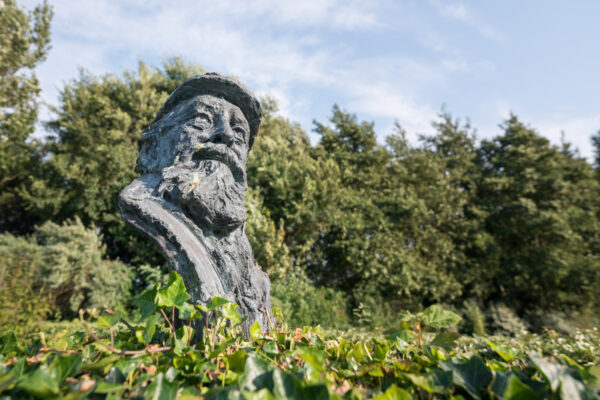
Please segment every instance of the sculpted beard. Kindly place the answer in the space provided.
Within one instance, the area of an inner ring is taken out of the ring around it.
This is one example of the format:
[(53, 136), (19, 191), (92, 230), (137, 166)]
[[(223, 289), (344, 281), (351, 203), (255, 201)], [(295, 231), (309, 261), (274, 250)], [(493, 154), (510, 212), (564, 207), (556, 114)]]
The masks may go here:
[(162, 181), (158, 188), (159, 194), (166, 200), (179, 206), (184, 213), (200, 227), (206, 226), (214, 230), (232, 230), (242, 225), (246, 217), (246, 212), (244, 206), (246, 185), (245, 178), (241, 181), (234, 178), (231, 168), (225, 162), (210, 159), (196, 160), (193, 166), (172, 166), (161, 170)]

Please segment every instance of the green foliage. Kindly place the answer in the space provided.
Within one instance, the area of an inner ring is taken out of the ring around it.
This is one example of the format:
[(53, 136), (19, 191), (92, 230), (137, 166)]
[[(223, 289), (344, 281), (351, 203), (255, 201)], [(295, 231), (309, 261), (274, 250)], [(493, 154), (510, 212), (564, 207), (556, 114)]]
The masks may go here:
[(594, 168), (596, 172), (596, 175), (597, 179), (600, 179), (600, 131), (596, 132), (591, 138), (591, 140), (594, 150)]
[[(340, 332), (327, 334), (321, 329), (310, 327), (292, 330), (280, 319), (269, 333), (252, 328), (252, 338), (243, 336), (238, 328), (242, 319), (236, 311), (237, 305), (217, 297), (202, 308), (179, 300), (187, 297), (178, 275), (172, 274), (168, 286), (158, 286), (145, 293), (154, 309), (137, 323), (126, 322), (120, 315), (103, 315), (94, 323), (82, 321), (85, 331), (67, 331), (25, 347), (11, 331), (0, 337), (0, 394), (13, 398), (33, 397), (40, 398), (91, 398), (230, 399), (361, 399), (464, 398), (468, 399), (507, 398), (561, 398), (584, 399), (592, 397), (600, 387), (599, 353), (573, 352), (573, 348), (598, 349), (600, 334), (592, 330), (571, 337), (530, 335), (519, 339), (458, 337), (447, 332), (423, 333), (425, 340), (419, 340), (417, 334), (408, 330), (389, 338), (350, 338)], [(419, 315), (419, 320), (441, 328), (457, 322), (457, 316), (435, 305)], [(183, 311), (190, 306), (206, 323), (177, 326), (173, 310)]]
[(363, 296), (358, 299), (358, 305), (352, 311), (353, 320), (352, 323), (353, 327), (357, 327), (361, 330), (366, 330), (371, 332), (380, 331), (391, 331), (397, 328), (397, 323), (396, 319), (397, 313), (393, 308), (385, 299), (380, 296)]
[[(310, 277), (318, 284), (338, 287), (350, 295), (354, 308), (366, 298), (382, 298), (394, 308), (415, 308), (438, 301), (461, 303), (464, 298), (475, 298), (484, 305), (501, 300), (524, 315), (528, 304), (541, 304), (556, 309), (573, 309), (595, 304), (594, 290), (600, 277), (598, 258), (600, 232), (596, 221), (598, 185), (589, 164), (565, 147), (558, 149), (513, 118), (506, 122), (504, 135), (477, 145), (471, 128), (443, 113), (434, 125), (438, 134), (422, 138), (420, 147), (411, 147), (399, 126), (396, 135), (389, 136), (385, 147), (376, 143), (372, 124), (358, 122), (355, 116), (335, 108), (329, 125), (316, 123), (316, 131), (322, 138), (316, 149), (310, 149), (290, 124), (269, 114), (265, 121), (264, 142), (258, 141), (250, 175), (257, 177), (250, 184), (259, 188), (269, 213), (284, 221), (285, 241), (296, 265), (305, 266)], [(317, 192), (312, 179), (319, 176)]]
[(334, 107), (330, 125), (317, 124), (316, 130), (322, 138), (314, 153), (318, 160), (336, 163), (339, 174), (331, 178), (332, 195), (326, 200), (335, 211), (329, 213), (311, 250), (314, 254), (308, 261), (308, 272), (319, 282), (336, 285), (345, 291), (352, 293), (356, 302), (362, 297), (380, 297), (397, 309), (406, 307), (415, 308), (441, 300), (450, 301), (461, 295), (463, 281), (469, 282), (464, 272), (471, 240), (477, 233), (479, 220), (465, 211), (475, 192), (471, 183), (475, 168), (474, 140), (467, 125), (463, 127), (444, 114), (436, 127), (439, 131), (439, 136), (422, 139), (422, 147), (412, 148), (407, 141), (404, 132), (399, 126), (396, 134), (387, 138), (385, 147), (377, 144), (372, 123), (361, 122), (353, 115)]
[(13, 236), (9, 234), (0, 234), (0, 258), (2, 262), (0, 266), (0, 331), (12, 330), (20, 336), (27, 335), (36, 329), (39, 325), (53, 310), (53, 302), (48, 290), (42, 283), (42, 272), (44, 261), (42, 248), (27, 238)]
[(121, 262), (104, 259), (105, 250), (99, 237), (93, 229), (86, 229), (77, 218), (74, 222), (58, 225), (51, 222), (47, 222), (38, 228), (37, 239), (44, 250), (45, 268), (43, 281), (45, 286), (49, 288), (55, 300), (57, 306), (64, 316), (75, 316), (80, 309), (93, 308), (101, 308), (105, 305), (112, 307), (123, 306), (128, 297), (131, 286), (131, 275), (127, 267)]
[(464, 304), (463, 311), (466, 321), (467, 326), (467, 330), (475, 335), (482, 336), (486, 334), (485, 321), (485, 316), (477, 304), (473, 299), (468, 299)]
[(518, 335), (528, 331), (527, 325), (515, 312), (515, 311), (503, 303), (494, 303), (489, 308), (487, 313), (490, 327), (495, 333), (507, 335)]
[(561, 309), (578, 308), (585, 304), (598, 304), (598, 297), (594, 293), (600, 278), (598, 244), (597, 195), (599, 187), (591, 167), (585, 160), (577, 156), (566, 147), (558, 148), (519, 121), (514, 115), (504, 123), (504, 135), (483, 142), (479, 151), (483, 169), (477, 204), (485, 216), (485, 229), (493, 236), (485, 254), (487, 279), (495, 284), (488, 289), (487, 298), (498, 298), (521, 313), (531, 304), (547, 309)]
[(271, 293), (273, 305), (280, 308), (287, 322), (293, 327), (300, 327), (314, 325), (320, 325), (326, 328), (343, 329), (349, 325), (349, 319), (347, 313), (347, 300), (342, 292), (326, 287), (314, 287), (301, 269), (272, 282)]
[[(400, 321), (413, 327), (414, 331), (413, 335), (417, 338), (418, 343), (421, 347), (425, 341), (423, 341), (424, 333), (428, 330), (435, 330), (446, 329), (456, 325), (461, 321), (461, 317), (457, 314), (448, 310), (444, 310), (440, 305), (432, 305), (421, 312), (414, 314), (410, 312), (402, 313), (398, 315)], [(436, 340), (441, 340), (445, 341), (447, 337), (438, 335), (432, 343), (436, 343)]]
[[(37, 322), (51, 311), (58, 311), (62, 317), (72, 317), (77, 315), (80, 309), (101, 309), (105, 304), (112, 308), (122, 306), (127, 302), (131, 285), (131, 277), (129, 269), (120, 262), (105, 259), (101, 239), (93, 229), (86, 229), (78, 219), (73, 222), (60, 225), (48, 222), (39, 227), (35, 235), (29, 238), (18, 238), (8, 234), (0, 235), (0, 254), (4, 261), (2, 272), (4, 279), (2, 286), (3, 304), (8, 310), (2, 316), (18, 315), (30, 324)], [(10, 327), (21, 324), (20, 319), (6, 320)]]
[(32, 11), (27, 12), (16, 4), (16, 0), (5, 0), (0, 5), (0, 231), (26, 232), (32, 219), (25, 213), (19, 191), (26, 179), (36, 169), (39, 159), (36, 149), (38, 142), (29, 140), (37, 119), (38, 109), (37, 97), (40, 90), (37, 78), (33, 71), (36, 66), (44, 60), (49, 49), (50, 33), (51, 8), (45, 1)]
[(313, 155), (313, 149), (306, 134), (297, 124), (293, 124), (276, 114), (276, 105), (272, 99), (264, 99), (263, 104), (264, 111), (260, 129), (254, 146), (249, 155), (248, 170), (248, 185), (262, 197), (262, 207), (267, 210), (270, 218), (285, 230), (284, 239), (295, 265), (302, 266), (309, 260), (318, 260), (320, 256), (317, 246), (327, 228), (330, 219), (337, 214), (335, 199), (337, 187), (336, 181), (339, 171), (333, 161), (316, 159)]
[(247, 222), (245, 229), (246, 234), (252, 246), (255, 258), (264, 271), (268, 273), (271, 279), (277, 279), (286, 275), (292, 270), (292, 260), (287, 246), (285, 242), (285, 232), (281, 223), (278, 229), (270, 218), (270, 211), (264, 207), (262, 197), (253, 189), (249, 189), (246, 193)]

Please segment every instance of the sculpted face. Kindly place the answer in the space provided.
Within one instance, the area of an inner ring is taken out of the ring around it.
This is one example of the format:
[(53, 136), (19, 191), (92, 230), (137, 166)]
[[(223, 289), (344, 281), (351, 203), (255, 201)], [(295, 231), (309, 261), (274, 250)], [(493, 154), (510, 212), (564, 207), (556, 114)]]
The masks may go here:
[(213, 96), (201, 95), (182, 102), (142, 135), (142, 146), (139, 163), (146, 172), (160, 172), (162, 180), (157, 193), (167, 201), (175, 204), (199, 226), (217, 230), (232, 230), (242, 225), (245, 220), (245, 210), (244, 205), (246, 185), (246, 176), (245, 171), (249, 149), (250, 131), (247, 120), (239, 108), (223, 99)]

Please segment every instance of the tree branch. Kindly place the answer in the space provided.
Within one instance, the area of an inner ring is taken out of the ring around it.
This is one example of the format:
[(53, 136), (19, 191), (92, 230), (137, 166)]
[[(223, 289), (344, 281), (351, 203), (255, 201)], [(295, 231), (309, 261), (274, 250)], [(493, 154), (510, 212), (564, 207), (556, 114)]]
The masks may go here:
[(176, 334), (174, 327), (171, 323), (167, 316), (166, 315), (163, 309), (160, 309), (161, 312), (164, 318), (167, 322), (173, 334), (175, 340), (177, 339)]
[[(120, 322), (124, 323), (131, 331), (135, 337), (136, 332), (136, 328), (132, 326), (129, 322), (127, 322), (124, 318), (120, 317)], [(106, 305), (104, 305), (105, 311), (109, 314), (111, 315), (115, 315), (115, 312), (112, 310)]]

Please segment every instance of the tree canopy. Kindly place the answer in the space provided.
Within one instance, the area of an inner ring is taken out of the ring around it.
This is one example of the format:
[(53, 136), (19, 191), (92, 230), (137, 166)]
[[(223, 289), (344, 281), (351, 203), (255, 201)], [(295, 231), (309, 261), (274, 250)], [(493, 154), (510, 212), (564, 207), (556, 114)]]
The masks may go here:
[(27, 177), (39, 160), (36, 150), (37, 141), (30, 141), (37, 120), (39, 84), (33, 68), (45, 59), (50, 46), (50, 23), (53, 11), (45, 1), (28, 13), (13, 0), (5, 0), (0, 6), (0, 231), (26, 232), (31, 224), (31, 216), (25, 212), (19, 190)]

